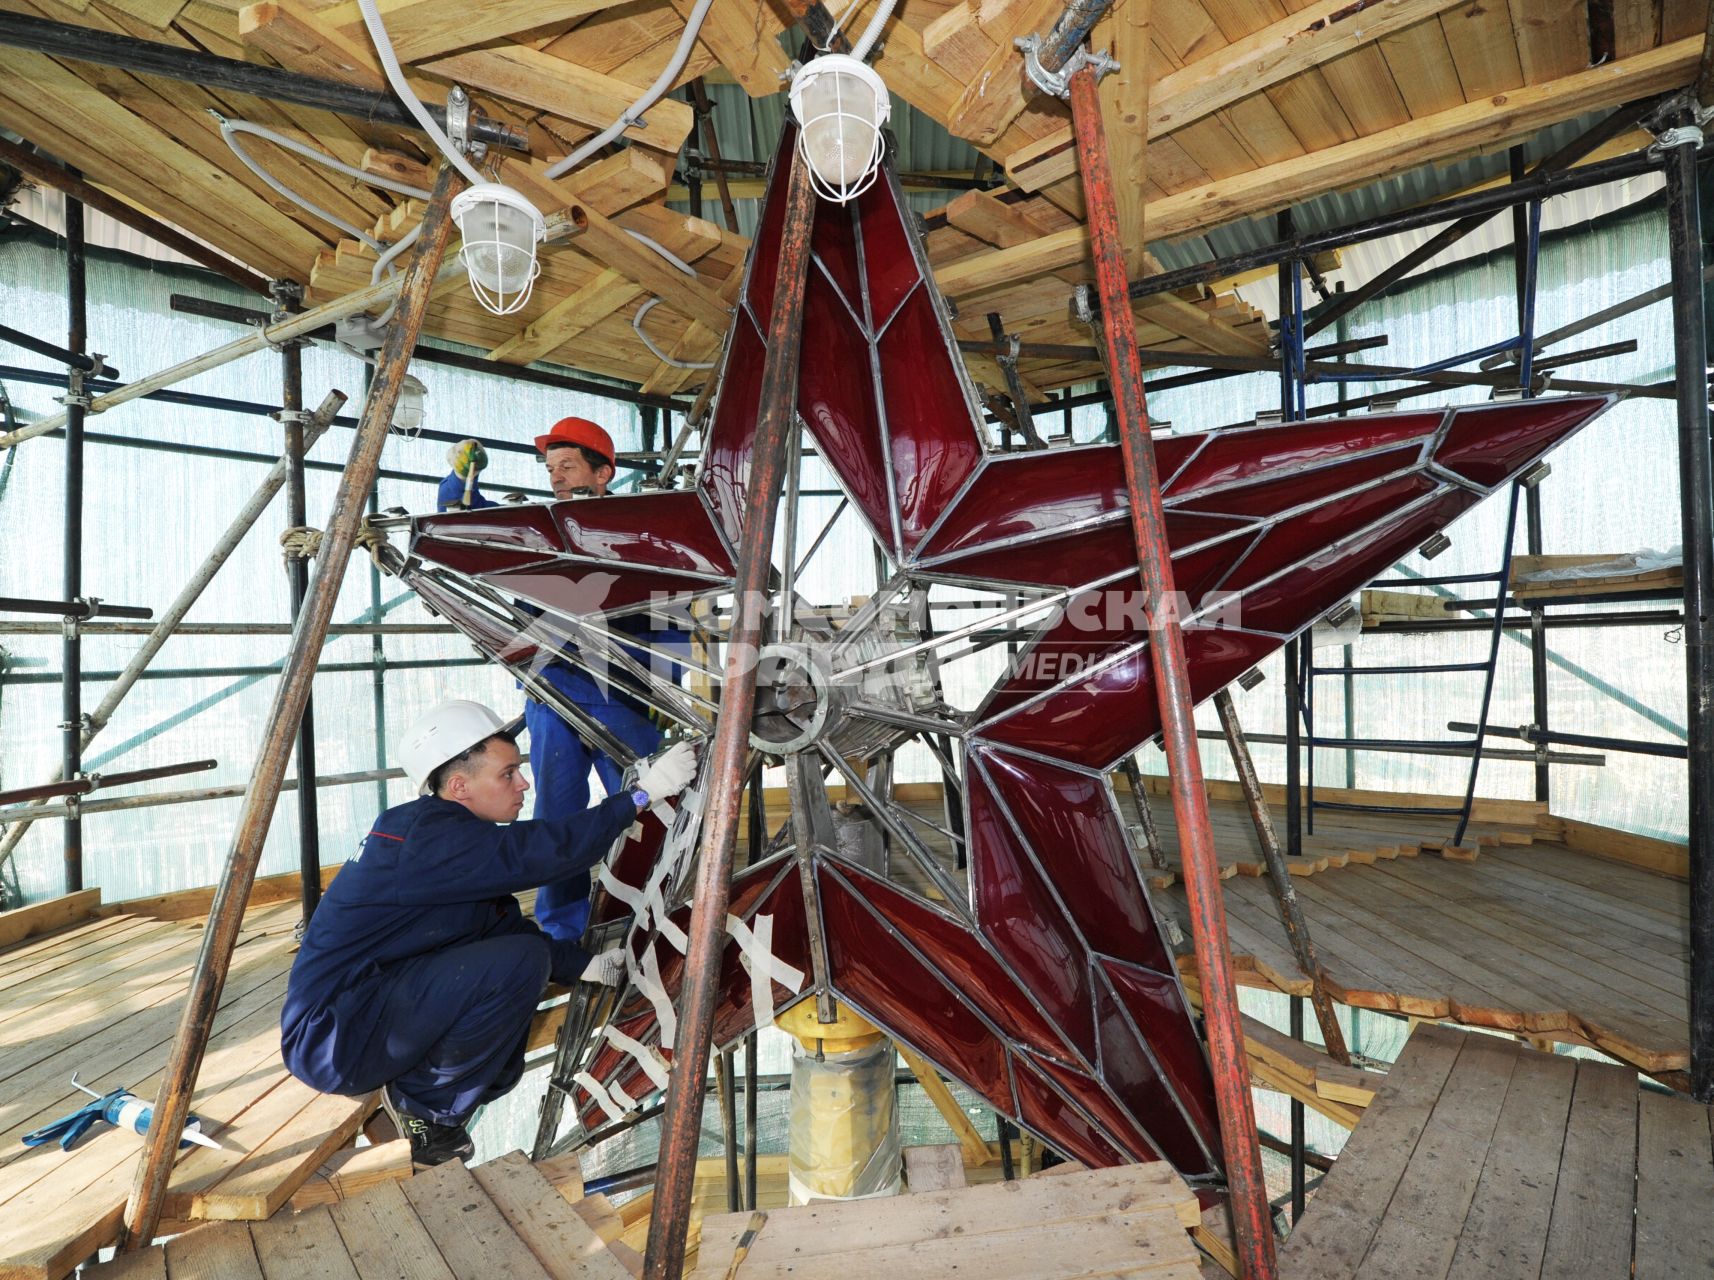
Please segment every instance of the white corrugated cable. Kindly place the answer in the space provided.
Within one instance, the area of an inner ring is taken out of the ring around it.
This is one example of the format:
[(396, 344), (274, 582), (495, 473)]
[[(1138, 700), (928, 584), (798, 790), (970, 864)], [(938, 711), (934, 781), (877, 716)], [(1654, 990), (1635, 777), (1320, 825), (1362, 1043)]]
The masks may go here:
[[(428, 199), (432, 193), (426, 190), (363, 171), (267, 127), (237, 119), (228, 119), (211, 110), (220, 125), (223, 138), (242, 162), (274, 189), (309, 211), (352, 233), (380, 253), (371, 273), (371, 283), (377, 282), (398, 255), (417, 240), (421, 224), (388, 248), (362, 232), (340, 222), (270, 176), (236, 141), (235, 134), (246, 133), (263, 139), (312, 161), (375, 187), (408, 197)], [(396, 300), (376, 322), (383, 325), (389, 321), (397, 305)]]
[(431, 137), (448, 160), (455, 165), (471, 185), (480, 185), (486, 180), (451, 142), (418, 98), (404, 76), (383, 23), (375, 0), (359, 0), (359, 8), (375, 49), (390, 85), (424, 131)]
[(265, 139), (315, 162), (374, 187), (407, 196), (427, 200), (431, 195), (430, 191), (374, 174), (344, 163), (335, 157), (264, 126), (240, 119), (225, 121), (235, 131), (251, 134)]
[[(669, 90), (686, 61), (713, 0), (698, 0), (687, 19), (685, 29), (670, 61), (653, 84), (638, 98), (608, 127), (582, 143), (578, 148), (546, 170), (544, 177), (555, 179), (563, 175), (618, 137), (634, 124)], [(365, 7), (372, 6), (375, 0), (359, 0)]]
[[(651, 309), (662, 301), (658, 296), (650, 296), (633, 316), (632, 327), (648, 350), (660, 360), (672, 367), (683, 369), (706, 369), (715, 367), (715, 362), (687, 362), (676, 359), (657, 346), (642, 327), (642, 321)], [(691, 265), (658, 242), (645, 234), (626, 228), (627, 234), (651, 249), (680, 271), (694, 278), (697, 273)]]
[(269, 173), (249, 155), (236, 136), (242, 123), (229, 120), (213, 109), (209, 109), (209, 114), (217, 120), (223, 137), (232, 151), (248, 169), (272, 189), (316, 217), (353, 236), (378, 253), (383, 252), (385, 247), (366, 232), (340, 217), (323, 209), (287, 186)]
[(859, 61), (864, 61), (878, 39), (882, 29), (896, 4), (896, 0), (883, 0), (856, 43), (852, 47), (851, 56)]

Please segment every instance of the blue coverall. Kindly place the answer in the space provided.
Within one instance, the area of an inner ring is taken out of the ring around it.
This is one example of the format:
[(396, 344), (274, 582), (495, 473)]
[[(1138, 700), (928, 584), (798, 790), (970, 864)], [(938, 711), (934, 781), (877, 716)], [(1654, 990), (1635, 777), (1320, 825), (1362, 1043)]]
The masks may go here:
[[(526, 698), (525, 715), (535, 789), (533, 816), (535, 820), (567, 818), (588, 808), (590, 792), (588, 776), (593, 765), (610, 796), (618, 791), (622, 781), (621, 769), (603, 753), (590, 748), (558, 714), (533, 698)], [(621, 694), (613, 696), (584, 671), (555, 661), (542, 668), (539, 675), (641, 757), (654, 753), (662, 743), (661, 731), (647, 719), (642, 704)], [(537, 922), (555, 938), (576, 939), (582, 935), (589, 916), (591, 881), (587, 870), (541, 886), (535, 904)], [(443, 511), (464, 504), (465, 480), (451, 472), (438, 486), (437, 509)], [(683, 638), (679, 631), (649, 631), (641, 618), (615, 619), (613, 626), (645, 640)], [(480, 482), (473, 488), (469, 510), (498, 505), (480, 492)]]
[(590, 957), (572, 940), (553, 939), (523, 917), (513, 894), (597, 864), (636, 817), (630, 794), (617, 794), (569, 820), (490, 823), (455, 802), (427, 796), (386, 810), (322, 897), (293, 964), (281, 1016), (282, 1056), (293, 1075), (321, 1092), (358, 1097), (391, 1082), (405, 1111), (441, 1124), (462, 1124), (479, 1105), (504, 1095), (521, 1079), (528, 1028), (547, 979), (569, 984), (580, 976)]

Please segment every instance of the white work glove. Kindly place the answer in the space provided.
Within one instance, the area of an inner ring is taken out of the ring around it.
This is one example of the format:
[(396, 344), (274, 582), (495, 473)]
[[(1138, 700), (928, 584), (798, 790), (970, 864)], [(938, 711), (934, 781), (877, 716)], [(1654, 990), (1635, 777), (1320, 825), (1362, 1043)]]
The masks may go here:
[(580, 976), (581, 981), (612, 987), (617, 985), (625, 975), (626, 969), (623, 947), (616, 947), (593, 957)]
[(681, 741), (657, 758), (641, 766), (636, 785), (648, 794), (652, 804), (680, 794), (695, 776), (696, 766), (694, 750), (690, 743)]

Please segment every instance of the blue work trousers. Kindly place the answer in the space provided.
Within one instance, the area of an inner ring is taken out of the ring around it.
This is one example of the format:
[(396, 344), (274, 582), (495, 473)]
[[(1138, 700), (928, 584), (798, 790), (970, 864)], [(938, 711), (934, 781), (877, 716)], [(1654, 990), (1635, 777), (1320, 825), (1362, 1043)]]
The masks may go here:
[(507, 1094), (522, 1077), (528, 1029), (549, 975), (550, 949), (547, 940), (533, 932), (486, 938), (393, 964), (348, 991), (335, 1005), (333, 1037), (345, 1043), (324, 1046), (315, 1079), (299, 1076), (322, 1091), (357, 1097), (391, 1082), (401, 1106), (410, 1114), (444, 1124), (463, 1123), (481, 1105)]
[[(622, 783), (622, 770), (604, 754), (591, 749), (557, 713), (531, 698), (525, 708), (536, 797), (532, 816), (536, 819), (570, 818), (588, 808), (590, 802), (589, 771), (594, 766), (609, 795), (616, 794)], [(591, 879), (588, 871), (542, 886), (536, 898), (535, 919), (541, 928), (556, 938), (575, 940), (581, 937), (589, 918)], [(615, 700), (579, 705), (641, 757), (658, 749), (662, 736), (657, 727), (632, 708)], [(551, 667), (542, 672), (558, 687), (564, 669)]]

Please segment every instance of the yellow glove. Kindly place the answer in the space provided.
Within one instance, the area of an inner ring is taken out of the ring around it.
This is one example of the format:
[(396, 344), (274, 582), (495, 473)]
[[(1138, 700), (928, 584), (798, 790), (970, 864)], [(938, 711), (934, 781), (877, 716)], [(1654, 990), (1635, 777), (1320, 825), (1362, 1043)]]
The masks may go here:
[(466, 439), (451, 446), (447, 455), (448, 462), (454, 474), (463, 479), (468, 479), (472, 470), (480, 472), (488, 466), (488, 459), (484, 447), (475, 439)]

